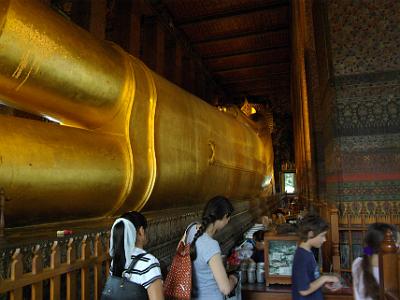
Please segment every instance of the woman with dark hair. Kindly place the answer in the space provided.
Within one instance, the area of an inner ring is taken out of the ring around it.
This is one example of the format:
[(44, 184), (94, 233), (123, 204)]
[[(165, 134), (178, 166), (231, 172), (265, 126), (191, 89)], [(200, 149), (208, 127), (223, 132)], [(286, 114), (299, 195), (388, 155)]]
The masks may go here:
[(228, 276), (224, 267), (221, 255), (221, 250), (218, 242), (213, 238), (215, 233), (223, 229), (227, 224), (233, 211), (233, 207), (229, 200), (221, 196), (217, 196), (208, 201), (203, 212), (201, 224), (193, 238), (188, 240), (191, 245), (191, 255), (193, 270), (192, 269), (193, 276), (192, 299), (203, 300), (224, 300), (224, 295), (228, 295), (233, 290), (237, 283), (237, 277), (232, 275)]
[[(160, 300), (164, 299), (163, 293), (162, 278), (159, 261), (152, 255), (142, 249), (147, 243), (148, 239), (146, 234), (147, 222), (146, 218), (138, 212), (132, 211), (124, 214), (114, 222), (111, 230), (110, 245), (110, 254), (112, 259), (111, 264), (110, 273), (114, 276), (120, 277), (124, 276), (131, 281), (141, 285), (147, 290), (149, 300)], [(129, 266), (132, 260), (142, 253), (146, 253), (138, 261), (131, 272), (124, 272)]]
[(379, 277), (378, 254), (385, 234), (388, 230), (392, 231), (394, 237), (397, 238), (397, 229), (392, 225), (384, 223), (374, 223), (369, 226), (364, 239), (365, 246), (363, 256), (355, 259), (352, 265), (353, 288), (354, 292), (354, 298), (357, 300), (379, 300)]

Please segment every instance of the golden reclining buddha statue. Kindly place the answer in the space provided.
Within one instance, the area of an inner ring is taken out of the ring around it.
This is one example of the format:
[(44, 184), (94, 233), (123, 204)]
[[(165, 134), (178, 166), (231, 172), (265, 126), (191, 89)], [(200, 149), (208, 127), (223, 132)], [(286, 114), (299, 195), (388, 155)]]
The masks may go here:
[(10, 106), (38, 115), (48, 116), (59, 120), (60, 124), (51, 123), (0, 115), (0, 185), (12, 200), (6, 203), (5, 214), (8, 227), (56, 221), (64, 219), (79, 219), (115, 215), (128, 210), (140, 210), (149, 211), (200, 204), (220, 193), (234, 200), (251, 199), (260, 196), (264, 180), (273, 176), (273, 155), (270, 134), (248, 119), (238, 110), (223, 112), (161, 77), (113, 43), (99, 40), (37, 1), (0, 0), (0, 101)]

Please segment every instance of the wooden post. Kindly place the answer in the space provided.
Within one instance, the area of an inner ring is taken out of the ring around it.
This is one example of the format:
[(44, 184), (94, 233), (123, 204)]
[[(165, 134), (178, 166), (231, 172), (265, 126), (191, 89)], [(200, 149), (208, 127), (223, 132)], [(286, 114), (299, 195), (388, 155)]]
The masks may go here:
[[(94, 269), (94, 299), (100, 299), (103, 286), (102, 285), (102, 262), (98, 260), (95, 262)], [(96, 234), (95, 242), (94, 247), (94, 256), (97, 258), (101, 257), (103, 253), (100, 238), (100, 234)]]
[(90, 5), (89, 30), (93, 35), (99, 39), (104, 40), (105, 38), (106, 21), (107, 5), (107, 1), (105, 0), (90, 0)]
[[(11, 268), (11, 280), (16, 282), (17, 281), (22, 277), (23, 273), (23, 269), (22, 256), (20, 252), (20, 248), (16, 249), (12, 257)], [(23, 298), (23, 289), (21, 288), (17, 288), (15, 289), (10, 291), (10, 300), (22, 300)]]
[(4, 220), (5, 199), (6, 201), (4, 189), (2, 187), (0, 190), (0, 239), (4, 238), (5, 218)]
[(330, 227), (331, 237), (331, 251), (332, 259), (333, 271), (339, 273), (340, 271), (340, 261), (339, 240), (339, 223), (338, 210), (336, 207), (332, 207), (329, 209), (330, 215), (330, 223), (331, 229)]
[(391, 230), (387, 230), (383, 241), (381, 247), (379, 257), (379, 266), (380, 288), (380, 299), (386, 299), (387, 296), (391, 295), (400, 296), (399, 281), (399, 277), (397, 248), (395, 242), (392, 231)]
[(180, 41), (176, 41), (175, 52), (175, 65), (174, 76), (174, 80), (177, 85), (182, 86), (183, 65), (183, 56), (184, 50), (182, 45)]
[[(106, 236), (105, 252), (108, 256), (109, 253), (110, 239), (111, 232), (109, 231), (107, 231)], [(110, 260), (106, 260), (105, 263), (105, 273), (106, 277), (108, 277), (110, 273)]]
[[(76, 271), (71, 271), (66, 274), (66, 299), (69, 300), (75, 300), (77, 297), (77, 275)], [(67, 263), (70, 267), (71, 266), (75, 263), (76, 259), (76, 253), (73, 238), (70, 238), (67, 247)]]
[[(50, 279), (50, 299), (52, 300), (56, 300), (60, 299), (60, 275), (57, 275), (51, 278)], [(50, 267), (54, 272), (59, 267), (60, 263), (60, 253), (57, 240), (56, 242), (55, 240), (54, 242), (51, 249)]]
[(142, 38), (141, 43), (142, 41), (141, 47), (142, 49), (140, 58), (151, 70), (156, 70), (156, 64), (155, 51), (156, 47), (155, 30), (155, 21), (154, 17), (150, 16), (142, 16), (141, 31), (143, 31)]
[(164, 76), (165, 70), (165, 29), (162, 24), (158, 21), (156, 21), (155, 26), (155, 49), (156, 47), (155, 56), (155, 70), (159, 75)]
[[(89, 272), (89, 268), (84, 266), (81, 270), (81, 298), (82, 300), (86, 300), (90, 299), (90, 291)], [(87, 235), (85, 235), (82, 241), (81, 248), (81, 259), (83, 262), (88, 259), (89, 259), (90, 255), (90, 250), (87, 244)]]
[[(32, 268), (32, 275), (36, 275), (40, 274), (43, 270), (42, 257), (42, 255), (39, 244), (38, 246), (37, 244), (33, 251)], [(34, 300), (39, 300), (43, 299), (43, 281), (40, 281), (32, 285), (32, 290), (31, 299)]]
[(141, 1), (137, 0), (131, 2), (129, 32), (128, 51), (134, 56), (138, 58), (140, 58), (141, 39), (141, 23), (142, 9), (142, 5)]

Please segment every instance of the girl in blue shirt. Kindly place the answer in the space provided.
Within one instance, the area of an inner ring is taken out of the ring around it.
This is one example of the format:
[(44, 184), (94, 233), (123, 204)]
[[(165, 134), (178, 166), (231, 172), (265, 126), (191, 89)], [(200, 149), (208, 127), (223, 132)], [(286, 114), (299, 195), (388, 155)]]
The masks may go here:
[(217, 241), (213, 238), (215, 233), (223, 229), (227, 224), (233, 211), (233, 207), (229, 200), (222, 196), (218, 196), (209, 200), (203, 212), (201, 225), (194, 236), (192, 241), (187, 240), (191, 245), (191, 255), (193, 270), (193, 280), (192, 299), (201, 300), (224, 300), (224, 295), (228, 295), (235, 287), (238, 280), (233, 274), (228, 277), (222, 260), (220, 247)]

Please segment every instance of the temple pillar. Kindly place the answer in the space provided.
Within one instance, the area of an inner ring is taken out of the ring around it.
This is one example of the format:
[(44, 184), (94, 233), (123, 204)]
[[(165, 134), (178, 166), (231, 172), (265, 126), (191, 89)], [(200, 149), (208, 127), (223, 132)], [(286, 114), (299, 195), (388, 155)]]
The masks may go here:
[[(129, 1), (117, 0), (112, 2), (106, 1), (106, 7), (107, 11), (106, 15), (105, 34), (105, 39), (112, 41), (121, 46), (124, 50), (129, 51), (130, 29), (130, 25), (131, 21), (130, 18), (131, 4)], [(97, 1), (94, 1), (93, 6), (97, 6)]]
[(188, 91), (193, 93), (194, 91), (194, 82), (195, 78), (194, 63), (193, 59), (194, 58), (185, 56), (183, 60), (183, 88), (184, 88)]
[(309, 111), (311, 107), (309, 99), (309, 93), (307, 83), (305, 60), (305, 50), (306, 46), (305, 39), (305, 27), (304, 2), (293, 2), (292, 5), (293, 28), (292, 47), (292, 55), (293, 59), (292, 66), (292, 72), (291, 76), (292, 80), (291, 94), (293, 114), (295, 153), (295, 159), (297, 175), (297, 185), (300, 196), (305, 198), (309, 203), (313, 203), (316, 198), (315, 192), (316, 188), (315, 167), (313, 157), (313, 145), (311, 127), (312, 129), (312, 119)]
[(155, 70), (159, 75), (163, 76), (165, 71), (165, 29), (161, 22), (156, 21), (155, 26)]
[(141, 1), (132, 1), (130, 15), (129, 37), (128, 46), (128, 51), (134, 56), (140, 58), (141, 38), (141, 21), (142, 9), (142, 5)]
[(182, 86), (183, 80), (182, 82), (183, 66), (183, 48), (182, 44), (178, 41), (176, 42), (175, 51), (175, 66), (174, 77), (174, 81), (177, 85)]
[(205, 77), (203, 72), (202, 71), (200, 61), (196, 61), (195, 64), (195, 75), (194, 73), (195, 79), (195, 93), (199, 98), (204, 99), (205, 93), (204, 94), (205, 86), (204, 88)]
[(89, 31), (95, 36), (99, 39), (104, 40), (105, 38), (106, 21), (107, 5), (107, 1), (105, 0), (91, 0), (90, 3), (90, 16)]

